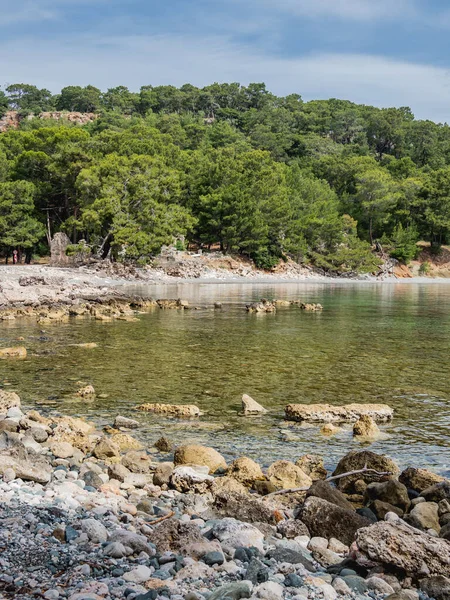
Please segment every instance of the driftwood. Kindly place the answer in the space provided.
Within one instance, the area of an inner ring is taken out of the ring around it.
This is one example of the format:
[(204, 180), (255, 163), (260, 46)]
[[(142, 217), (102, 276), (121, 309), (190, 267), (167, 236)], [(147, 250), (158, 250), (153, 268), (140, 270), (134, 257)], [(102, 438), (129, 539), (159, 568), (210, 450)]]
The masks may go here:
[[(324, 481), (329, 482), (348, 476), (356, 475), (366, 473), (371, 473), (380, 476), (389, 476), (394, 474), (391, 472), (379, 472), (373, 469), (368, 468), (367, 463), (363, 469), (348, 472), (334, 476), (327, 477)], [(309, 490), (309, 488), (301, 487), (299, 488), (295, 488), (280, 490), (269, 494), (265, 497), (272, 497), (278, 495), (293, 493), (304, 492)]]
[(175, 514), (174, 510), (173, 512), (172, 510), (170, 513), (154, 520), (148, 522), (149, 525), (152, 526), (156, 524), (158, 524), (173, 517)]

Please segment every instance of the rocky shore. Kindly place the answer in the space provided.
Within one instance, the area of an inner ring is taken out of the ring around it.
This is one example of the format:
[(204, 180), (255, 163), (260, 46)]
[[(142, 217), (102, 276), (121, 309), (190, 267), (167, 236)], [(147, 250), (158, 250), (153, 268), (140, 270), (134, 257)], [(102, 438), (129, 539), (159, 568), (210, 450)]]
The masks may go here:
[[(331, 475), (324, 467), (321, 456), (300, 455), (296, 463), (280, 460), (265, 468), (245, 456), (228, 463), (214, 448), (188, 444), (173, 449), (169, 439), (161, 438), (153, 448), (144, 448), (139, 440), (139, 421), (118, 415), (102, 432), (83, 419), (25, 410), (17, 394), (0, 390), (0, 595), (5, 598), (91, 600), (125, 599), (130, 600), (238, 600), (242, 598), (273, 600), (341, 599), (444, 600), (450, 597), (450, 482), (424, 469), (411, 467), (402, 472), (389, 457), (364, 450), (345, 454)], [(242, 407), (251, 413), (257, 409), (246, 396)], [(141, 410), (159, 410), (153, 405)]]

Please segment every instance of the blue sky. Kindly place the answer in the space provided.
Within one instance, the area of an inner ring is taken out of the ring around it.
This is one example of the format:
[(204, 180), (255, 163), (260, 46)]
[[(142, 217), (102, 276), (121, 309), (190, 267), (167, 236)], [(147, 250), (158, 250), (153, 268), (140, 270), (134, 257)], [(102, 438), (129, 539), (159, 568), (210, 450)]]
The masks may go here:
[(95, 0), (0, 0), (0, 85), (25, 81), (57, 92), (62, 86), (92, 84), (104, 89), (122, 84), (136, 91), (142, 85), (173, 84), (177, 86), (187, 82), (202, 86), (216, 81), (265, 82), (272, 92), (281, 95), (297, 92), (305, 99), (337, 97), (380, 106), (411, 106), (417, 117), (450, 123), (450, 0)]

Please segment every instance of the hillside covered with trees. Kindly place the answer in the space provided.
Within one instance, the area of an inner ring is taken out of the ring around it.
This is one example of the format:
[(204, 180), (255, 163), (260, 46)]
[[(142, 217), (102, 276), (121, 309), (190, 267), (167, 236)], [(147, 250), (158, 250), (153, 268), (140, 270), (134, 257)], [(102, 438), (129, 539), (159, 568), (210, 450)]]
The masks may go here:
[[(379, 260), (371, 249), (380, 245), (393, 257), (407, 263), (415, 257), (418, 239), (429, 241), (436, 254), (450, 236), (450, 128), (445, 124), (416, 120), (408, 107), (381, 109), (339, 100), (303, 102), (298, 94), (277, 98), (262, 84), (214, 84), (201, 89), (191, 86), (145, 86), (136, 94), (121, 86), (104, 92), (94, 87), (65, 87), (57, 96), (31, 85), (15, 84), (0, 92), (0, 118), (8, 111), (18, 111), (20, 126), (0, 134), (0, 251), (7, 256), (15, 248), (45, 254), (49, 235), (65, 230), (75, 245), (85, 239), (93, 254), (117, 260), (147, 262), (160, 251), (162, 245), (177, 242), (203, 248), (219, 247), (225, 253), (238, 253), (253, 258), (258, 267), (269, 268), (287, 257), (337, 272), (375, 271)], [(95, 113), (95, 118), (83, 126), (64, 119), (37, 118), (41, 113), (56, 111)]]

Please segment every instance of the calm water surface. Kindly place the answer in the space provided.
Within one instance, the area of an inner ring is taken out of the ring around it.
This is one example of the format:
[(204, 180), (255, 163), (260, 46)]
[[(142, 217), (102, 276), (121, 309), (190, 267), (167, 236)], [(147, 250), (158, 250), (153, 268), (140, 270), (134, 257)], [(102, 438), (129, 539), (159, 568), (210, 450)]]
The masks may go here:
[[(288, 402), (315, 403), (383, 402), (395, 407), (395, 420), (383, 428), (384, 436), (370, 448), (391, 455), (403, 466), (422, 466), (450, 475), (450, 284), (297, 283), (275, 284), (187, 284), (134, 289), (155, 297), (181, 297), (206, 308), (196, 311), (153, 311), (139, 316), (139, 321), (105, 323), (82, 319), (44, 328), (22, 321), (0, 324), (0, 346), (14, 345), (16, 338), (23, 336), (30, 355), (25, 361), (0, 361), (0, 385), (19, 392), (25, 405), (49, 412), (80, 415), (95, 419), (100, 423), (111, 423), (117, 413), (136, 418), (144, 424), (138, 434), (151, 445), (163, 432), (177, 443), (189, 440), (213, 445), (229, 458), (245, 454), (267, 464), (278, 458), (295, 459), (307, 452), (322, 453), (329, 468), (349, 449), (362, 447), (353, 439), (349, 427), (330, 439), (322, 436), (318, 427), (303, 427), (283, 422), (283, 409)], [(195, 403), (206, 413), (199, 421), (186, 422), (137, 413), (132, 407), (144, 402)], [(264, 297), (323, 303), (324, 313), (306, 313), (295, 307), (280, 308), (276, 314), (247, 315), (244, 303)], [(248, 393), (270, 410), (267, 416), (250, 419), (238, 416), (241, 394)], [(92, 383), (100, 396), (90, 403), (72, 396), (82, 383)], [(89, 351), (71, 345), (84, 342), (96, 342), (99, 348)], [(222, 301), (223, 310), (212, 310), (213, 301)]]

